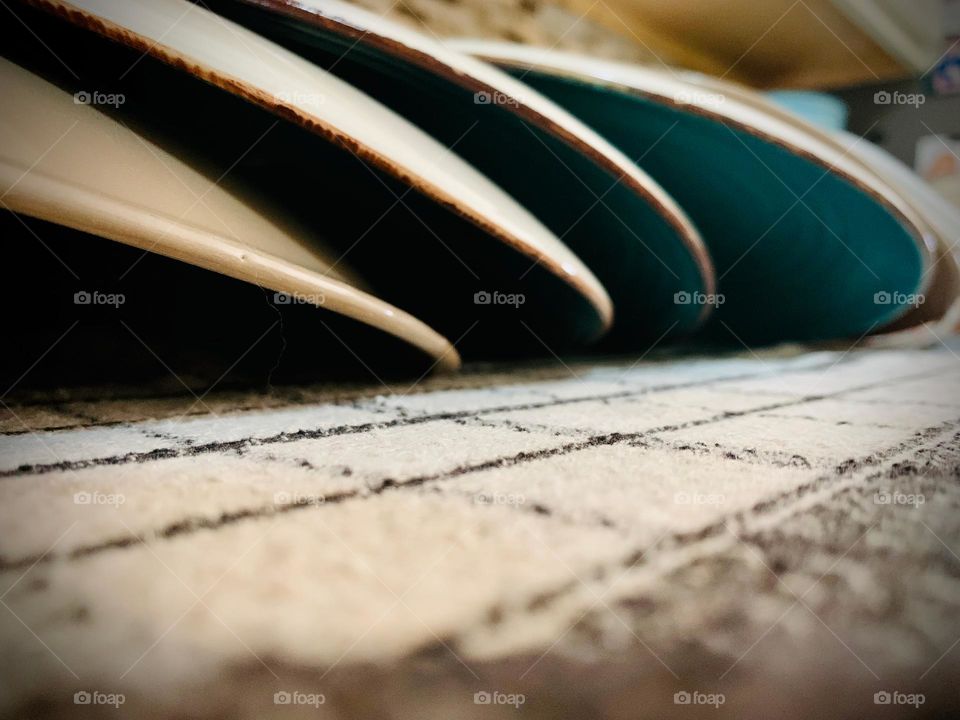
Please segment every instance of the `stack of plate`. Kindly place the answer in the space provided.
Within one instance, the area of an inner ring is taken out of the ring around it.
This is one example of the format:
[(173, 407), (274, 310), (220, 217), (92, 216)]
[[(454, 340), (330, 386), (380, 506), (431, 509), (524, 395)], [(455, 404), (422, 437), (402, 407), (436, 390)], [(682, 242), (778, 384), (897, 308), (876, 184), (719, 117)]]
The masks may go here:
[[(392, 368), (406, 352), (425, 368), (456, 368), (463, 357), (482, 358), (557, 354), (586, 347), (640, 353), (657, 344), (695, 340), (720, 346), (858, 338), (954, 325), (960, 275), (949, 247), (960, 235), (960, 222), (918, 179), (863, 141), (818, 130), (754, 92), (695, 74), (624, 65), (518, 45), (435, 40), (338, 0), (216, 0), (197, 5), (185, 0), (27, 0), (10, 8), (19, 21), (4, 25), (1, 70), (7, 99), (0, 113), (0, 200), (17, 221), (7, 225), (20, 244), (42, 244), (69, 270), (77, 293), (85, 293), (75, 262), (102, 284), (144, 282), (180, 313), (149, 323), (194, 329), (163, 333), (170, 351), (201, 338), (206, 349), (226, 344), (223, 333), (254, 325), (265, 305), (276, 315), (288, 362), (297, 353), (300, 367), (315, 377), (322, 358), (347, 350), (351, 363)], [(26, 329), (57, 325), (33, 316)], [(35, 278), (25, 251), (22, 277)], [(41, 303), (49, 315), (63, 316), (60, 306)], [(302, 331), (294, 352), (287, 346), (296, 328)], [(171, 302), (190, 290), (195, 303)]]

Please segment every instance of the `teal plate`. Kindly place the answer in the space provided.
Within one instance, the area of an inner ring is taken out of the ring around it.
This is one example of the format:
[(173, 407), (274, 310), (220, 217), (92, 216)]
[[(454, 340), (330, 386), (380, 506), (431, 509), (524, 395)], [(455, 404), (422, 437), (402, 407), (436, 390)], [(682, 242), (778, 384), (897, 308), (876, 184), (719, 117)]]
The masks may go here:
[(420, 126), (503, 188), (567, 244), (596, 275), (614, 301), (615, 313), (612, 343), (638, 349), (667, 336), (691, 333), (710, 313), (713, 307), (695, 301), (714, 293), (714, 272), (699, 233), (673, 199), (623, 154), (566, 111), (495, 68), (376, 15), (335, 0), (215, 0), (210, 8), (260, 33), (344, 79)]
[(862, 336), (903, 314), (920, 299), (933, 245), (910, 209), (891, 189), (835, 148), (755, 107), (710, 89), (689, 84), (666, 72), (509, 44), (462, 41), (455, 45), (500, 65), (581, 118), (627, 154), (642, 159), (643, 168), (682, 204), (702, 233), (718, 271), (718, 307), (704, 333), (713, 340), (759, 344)]

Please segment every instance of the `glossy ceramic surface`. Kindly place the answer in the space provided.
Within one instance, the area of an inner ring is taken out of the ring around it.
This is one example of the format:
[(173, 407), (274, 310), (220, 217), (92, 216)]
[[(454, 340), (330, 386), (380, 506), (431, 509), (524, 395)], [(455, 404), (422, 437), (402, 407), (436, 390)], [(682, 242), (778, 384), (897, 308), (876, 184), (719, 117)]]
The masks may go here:
[(675, 200), (630, 159), (579, 120), (525, 84), (430, 37), (352, 5), (334, 0), (221, 0), (210, 7), (263, 34), (353, 84), (417, 124), (490, 177), (539, 218), (590, 267), (608, 290), (616, 306), (615, 336), (622, 345), (645, 347), (654, 339), (690, 332), (712, 312), (713, 305), (675, 302), (676, 297), (698, 297), (713, 294), (715, 274), (698, 232)]
[[(711, 92), (664, 72), (515, 45), (467, 41), (456, 45), (504, 66), (573, 111), (624, 150), (645, 153), (643, 167), (681, 202), (701, 229), (717, 266), (722, 303), (710, 328), (714, 338), (751, 343), (861, 336), (909, 311), (908, 297), (924, 291), (935, 241), (911, 207), (877, 177), (837, 148), (758, 108), (718, 92)], [(899, 303), (882, 301), (886, 296), (904, 299)]]
[(348, 264), (340, 262), (303, 228), (287, 227), (251, 199), (235, 194), (170, 153), (67, 93), (14, 64), (0, 58), (0, 77), (7, 101), (0, 113), (0, 194), (7, 209), (166, 256), (291, 296), (378, 328), (417, 347), (435, 359), (439, 367), (453, 369), (460, 364), (458, 353), (446, 339), (411, 315), (372, 296)]
[[(129, 63), (134, 74), (151, 59), (177, 67), (255, 108), (267, 111), (323, 139), (367, 175), (368, 183), (392, 191), (391, 206), (410, 209), (411, 218), (399, 234), (399, 244), (411, 248), (405, 254), (397, 248), (397, 237), (381, 260), (369, 259), (362, 272), (390, 265), (391, 276), (377, 278), (377, 295), (413, 311), (449, 335), (469, 325), (475, 292), (502, 288), (506, 282), (523, 285), (518, 275), (507, 278), (497, 268), (523, 266), (536, 281), (528, 283), (527, 294), (556, 299), (553, 308), (545, 301), (528, 303), (516, 314), (540, 332), (582, 342), (601, 335), (612, 321), (612, 305), (603, 287), (579, 259), (540, 222), (490, 180), (424, 132), (347, 83), (261, 37), (185, 0), (77, 0), (73, 2), (39, 0), (27, 3), (122, 44), (144, 59)], [(463, 287), (466, 301), (443, 304), (421, 292), (409, 307), (407, 290), (427, 287), (433, 277), (458, 264), (466, 267), (478, 287)], [(304, 173), (303, 183), (315, 181), (309, 173), (321, 173), (327, 158), (318, 153), (315, 163), (306, 144), (302, 150), (292, 142), (281, 148), (290, 167), (283, 193), (297, 192), (300, 209), (317, 203), (309, 197), (309, 187), (297, 187), (293, 173)], [(364, 228), (379, 224), (380, 207), (368, 208), (360, 197), (350, 212), (370, 212), (357, 220)], [(489, 347), (503, 321), (487, 322), (470, 337), (484, 336)], [(309, 223), (322, 222), (343, 205), (338, 197)], [(451, 255), (448, 264), (434, 267), (432, 256)], [(220, 119), (225, 132), (231, 131), (232, 117)], [(530, 335), (515, 321), (516, 335)]]

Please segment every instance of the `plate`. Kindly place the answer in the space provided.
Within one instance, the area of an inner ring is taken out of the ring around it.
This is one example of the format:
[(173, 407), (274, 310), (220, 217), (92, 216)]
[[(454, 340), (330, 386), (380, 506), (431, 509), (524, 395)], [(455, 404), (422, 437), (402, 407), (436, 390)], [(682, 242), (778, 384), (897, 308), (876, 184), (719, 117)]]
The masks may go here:
[(903, 197), (929, 225), (937, 239), (934, 264), (928, 271), (931, 281), (926, 289), (923, 303), (883, 330), (888, 331), (902, 331), (922, 323), (934, 323), (935, 332), (953, 332), (958, 328), (957, 320), (960, 313), (960, 273), (955, 245), (960, 239), (960, 212), (909, 167), (890, 154), (868, 141), (846, 131), (839, 131), (833, 134), (838, 143), (846, 147), (850, 154), (872, 169)]
[(714, 295), (714, 272), (698, 232), (679, 205), (634, 162), (569, 113), (536, 92), (493, 67), (450, 49), (445, 44), (373, 13), (336, 0), (216, 0), (210, 7), (326, 68), (417, 124), (487, 175), (533, 213), (586, 263), (609, 291), (616, 309), (615, 339), (619, 344), (645, 348), (653, 339), (692, 332), (714, 309), (710, 303), (683, 302)]
[[(258, 174), (261, 190), (286, 205), (283, 210), (321, 231), (352, 216), (349, 234), (326, 235), (372, 283), (378, 296), (419, 316), (449, 337), (460, 338), (479, 325), (467, 340), (474, 354), (509, 352), (522, 338), (543, 351), (531, 333), (559, 342), (586, 342), (602, 334), (612, 321), (612, 306), (605, 290), (583, 263), (530, 213), (487, 178), (418, 128), (345, 82), (254, 33), (185, 0), (54, 0), (26, 3), (119, 43), (119, 50), (89, 33), (66, 29), (52, 17), (35, 12), (29, 21), (70, 68), (77, 67), (81, 82), (118, 83), (129, 90), (130, 105), (142, 104), (161, 117), (135, 117), (153, 128), (175, 128), (181, 141), (211, 143), (243, 126), (255, 111), (273, 118), (262, 130), (266, 140), (246, 139), (241, 159), (248, 164), (248, 151), (278, 165)], [(524, 293), (524, 302), (498, 314), (483, 301), (487, 296), (513, 298)], [(257, 168), (245, 168), (248, 176), (258, 179)], [(126, 105), (109, 111), (121, 115), (129, 110)], [(335, 177), (351, 166), (353, 176)], [(278, 135), (286, 144), (270, 146)], [(171, 73), (171, 65), (187, 73)]]
[(334, 269), (334, 258), (304, 229), (288, 227), (226, 184), (218, 184), (170, 153), (67, 93), (5, 59), (0, 59), (0, 76), (7, 100), (0, 114), (0, 196), (6, 209), (172, 258), (287, 295), (280, 302), (301, 301), (362, 322), (415, 346), (434, 359), (438, 368), (455, 370), (461, 363), (457, 352), (449, 341), (416, 318), (362, 290), (362, 281), (342, 262)]
[[(720, 305), (708, 329), (710, 338), (752, 344), (859, 337), (894, 320), (910, 309), (909, 298), (923, 292), (936, 243), (914, 211), (891, 189), (836, 147), (761, 109), (719, 92), (712, 92), (661, 71), (505, 43), (462, 41), (455, 46), (502, 65), (576, 114), (628, 153), (644, 149), (643, 167), (681, 203), (701, 230), (717, 267)], [(901, 302), (884, 302), (888, 296)]]
[[(951, 331), (955, 324), (953, 318), (960, 310), (950, 311), (957, 305), (960, 294), (960, 272), (952, 238), (960, 238), (960, 212), (928, 185), (907, 166), (867, 140), (843, 130), (834, 130), (823, 127), (826, 115), (839, 116), (841, 111), (817, 94), (795, 92), (762, 94), (744, 86), (692, 71), (677, 70), (677, 77), (699, 87), (753, 106), (814, 137), (823, 144), (831, 145), (870, 172), (915, 211), (918, 228), (925, 234), (932, 235), (936, 241), (933, 264), (926, 272), (930, 280), (926, 285), (923, 304), (913, 307), (893, 322), (877, 328), (876, 333), (899, 331), (921, 324), (942, 321), (943, 332)], [(826, 120), (827, 126), (831, 127), (836, 123)]]

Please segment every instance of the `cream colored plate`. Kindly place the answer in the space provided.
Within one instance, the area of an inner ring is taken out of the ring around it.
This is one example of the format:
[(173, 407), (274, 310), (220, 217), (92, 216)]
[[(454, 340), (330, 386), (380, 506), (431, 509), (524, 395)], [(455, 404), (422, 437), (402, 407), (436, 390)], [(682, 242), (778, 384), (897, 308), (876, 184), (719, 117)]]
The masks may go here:
[(541, 264), (580, 293), (593, 307), (603, 328), (610, 326), (613, 308), (605, 290), (581, 261), (542, 224), (501, 189), (438, 142), (353, 87), (287, 50), (186, 0), (26, 0), (31, 4), (173, 65), (312, 130), (456, 212), (493, 237)]
[(452, 344), (421, 321), (359, 289), (360, 281), (340, 263), (332, 270), (333, 260), (309, 234), (284, 226), (169, 153), (87, 105), (76, 103), (71, 95), (5, 59), (0, 59), (0, 82), (4, 89), (4, 104), (0, 114), (0, 198), (7, 209), (166, 256), (280, 292), (303, 296), (324, 308), (372, 326), (412, 344), (435, 359), (439, 368), (456, 369), (461, 361)]

